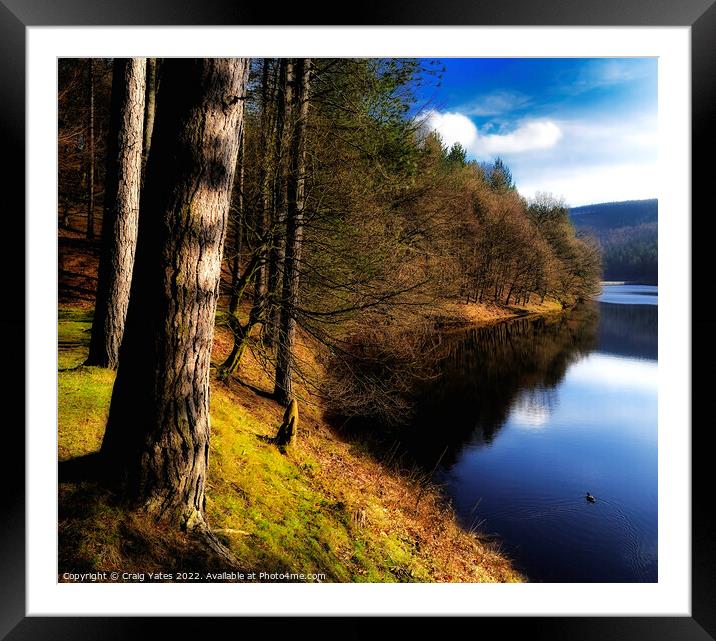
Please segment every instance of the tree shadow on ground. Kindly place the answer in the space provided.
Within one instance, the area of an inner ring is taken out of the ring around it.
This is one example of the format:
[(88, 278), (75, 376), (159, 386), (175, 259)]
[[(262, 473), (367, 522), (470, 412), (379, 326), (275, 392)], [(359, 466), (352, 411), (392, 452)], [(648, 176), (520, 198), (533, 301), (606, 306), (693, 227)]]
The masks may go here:
[[(186, 532), (160, 521), (143, 511), (130, 509), (122, 499), (103, 478), (101, 459), (96, 453), (60, 462), (58, 469), (58, 581), (72, 581), (68, 574), (87, 573), (105, 573), (99, 577), (99, 582), (184, 582), (181, 573), (190, 581), (192, 576), (199, 576), (202, 582), (237, 582), (236, 573), (283, 572), (291, 571), (281, 559), (265, 561), (265, 568), (246, 567), (241, 563), (232, 566), (206, 545), (206, 534)], [(231, 538), (221, 531), (212, 531), (211, 535), (225, 547), (231, 549)], [(210, 572), (219, 576), (205, 577)]]

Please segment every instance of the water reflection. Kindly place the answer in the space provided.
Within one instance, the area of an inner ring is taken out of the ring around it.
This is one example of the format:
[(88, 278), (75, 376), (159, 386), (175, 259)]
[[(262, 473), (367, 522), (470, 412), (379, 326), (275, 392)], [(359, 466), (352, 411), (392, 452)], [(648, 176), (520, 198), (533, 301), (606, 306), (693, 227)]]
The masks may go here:
[(592, 304), (580, 308), (569, 314), (537, 319), (519, 319), (495, 325), (447, 335), (444, 343), (439, 377), (416, 390), (416, 418), (404, 437), (404, 442), (413, 456), (422, 464), (432, 467), (440, 456), (442, 465), (449, 465), (466, 442), (490, 445), (518, 402), (524, 416), (530, 415), (533, 423), (545, 417), (559, 401), (554, 392), (571, 364), (583, 357), (596, 347), (598, 318), (597, 306)]
[(656, 360), (658, 351), (657, 331), (658, 323), (658, 307), (653, 305), (643, 305), (621, 304), (602, 302), (600, 306), (600, 320), (598, 334), (599, 351), (617, 355)]
[(559, 397), (554, 389), (536, 388), (535, 389), (523, 390), (512, 405), (509, 419), (514, 425), (532, 429), (538, 429), (548, 425), (549, 419), (553, 412), (557, 408), (559, 401)]
[[(497, 534), (517, 563), (532, 581), (597, 581), (622, 582), (657, 581), (657, 305), (597, 303), (554, 318), (517, 320), (491, 327), (450, 334), (444, 340), (438, 378), (415, 389), (418, 412), (402, 438), (414, 457), (431, 470), (439, 461), (435, 477), (444, 484), (466, 529), (480, 523), (481, 530)], [(596, 497), (595, 504), (584, 500), (587, 491)], [(624, 301), (634, 295), (627, 291)]]

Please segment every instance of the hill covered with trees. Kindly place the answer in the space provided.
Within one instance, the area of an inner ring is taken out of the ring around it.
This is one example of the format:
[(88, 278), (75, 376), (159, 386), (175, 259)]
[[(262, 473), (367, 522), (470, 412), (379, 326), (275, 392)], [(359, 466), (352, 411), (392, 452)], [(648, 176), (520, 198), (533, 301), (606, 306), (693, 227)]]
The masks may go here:
[(581, 232), (590, 235), (598, 241), (602, 251), (604, 280), (640, 282), (646, 284), (657, 284), (658, 277), (658, 201), (653, 199), (596, 204), (569, 209), (575, 227)]

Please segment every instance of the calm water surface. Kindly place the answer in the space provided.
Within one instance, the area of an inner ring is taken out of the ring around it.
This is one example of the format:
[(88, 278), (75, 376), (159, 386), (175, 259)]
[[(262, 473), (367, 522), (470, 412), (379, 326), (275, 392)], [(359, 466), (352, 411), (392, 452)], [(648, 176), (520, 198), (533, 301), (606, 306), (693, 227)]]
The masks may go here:
[(658, 292), (656, 286), (644, 285), (604, 285), (602, 288), (602, 293), (599, 299), (602, 302), (620, 304), (643, 304), (658, 305)]
[[(506, 551), (531, 581), (566, 582), (657, 582), (657, 287), (607, 286), (598, 302), (565, 316), (533, 320), (523, 319), (446, 336), (439, 377), (426, 385), (419, 398), (417, 420), (411, 427), (408, 446), (422, 463), (436, 469), (436, 476), (449, 494), (464, 526), (497, 535)], [(585, 499), (587, 491), (597, 498), (594, 504)]]

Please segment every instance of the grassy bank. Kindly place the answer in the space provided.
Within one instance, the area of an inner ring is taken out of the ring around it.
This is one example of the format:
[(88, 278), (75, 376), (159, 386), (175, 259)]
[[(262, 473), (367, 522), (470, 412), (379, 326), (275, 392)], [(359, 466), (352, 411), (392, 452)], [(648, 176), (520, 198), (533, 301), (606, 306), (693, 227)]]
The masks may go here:
[(518, 317), (533, 315), (549, 314), (561, 312), (563, 309), (560, 303), (552, 299), (547, 299), (543, 302), (532, 302), (521, 306), (499, 304), (492, 302), (480, 303), (442, 302), (440, 306), (440, 312), (430, 316), (438, 327), (464, 327), (476, 325), (493, 323)]
[[(358, 444), (340, 439), (324, 421), (319, 404), (302, 406), (299, 444), (285, 455), (263, 437), (274, 435), (283, 411), (268, 395), (268, 383), (259, 364), (250, 357), (242, 364), (241, 382), (212, 383), (212, 434), (206, 512), (208, 522), (240, 560), (246, 572), (289, 572), (322, 574), (325, 581), (385, 582), (394, 581), (518, 581), (523, 580), (494, 543), (460, 529), (447, 501), (418, 470), (397, 470), (374, 458)], [(63, 481), (59, 491), (60, 577), (65, 572), (100, 570), (124, 572), (193, 571), (209, 568), (212, 564), (185, 534), (165, 531), (139, 514), (128, 513), (104, 488), (87, 481)], [(92, 310), (80, 304), (59, 311), (59, 408), (58, 449), (61, 462), (96, 451), (100, 447), (115, 373), (82, 365), (88, 346)], [(229, 337), (221, 326), (217, 330), (214, 362), (218, 362), (229, 344)]]

